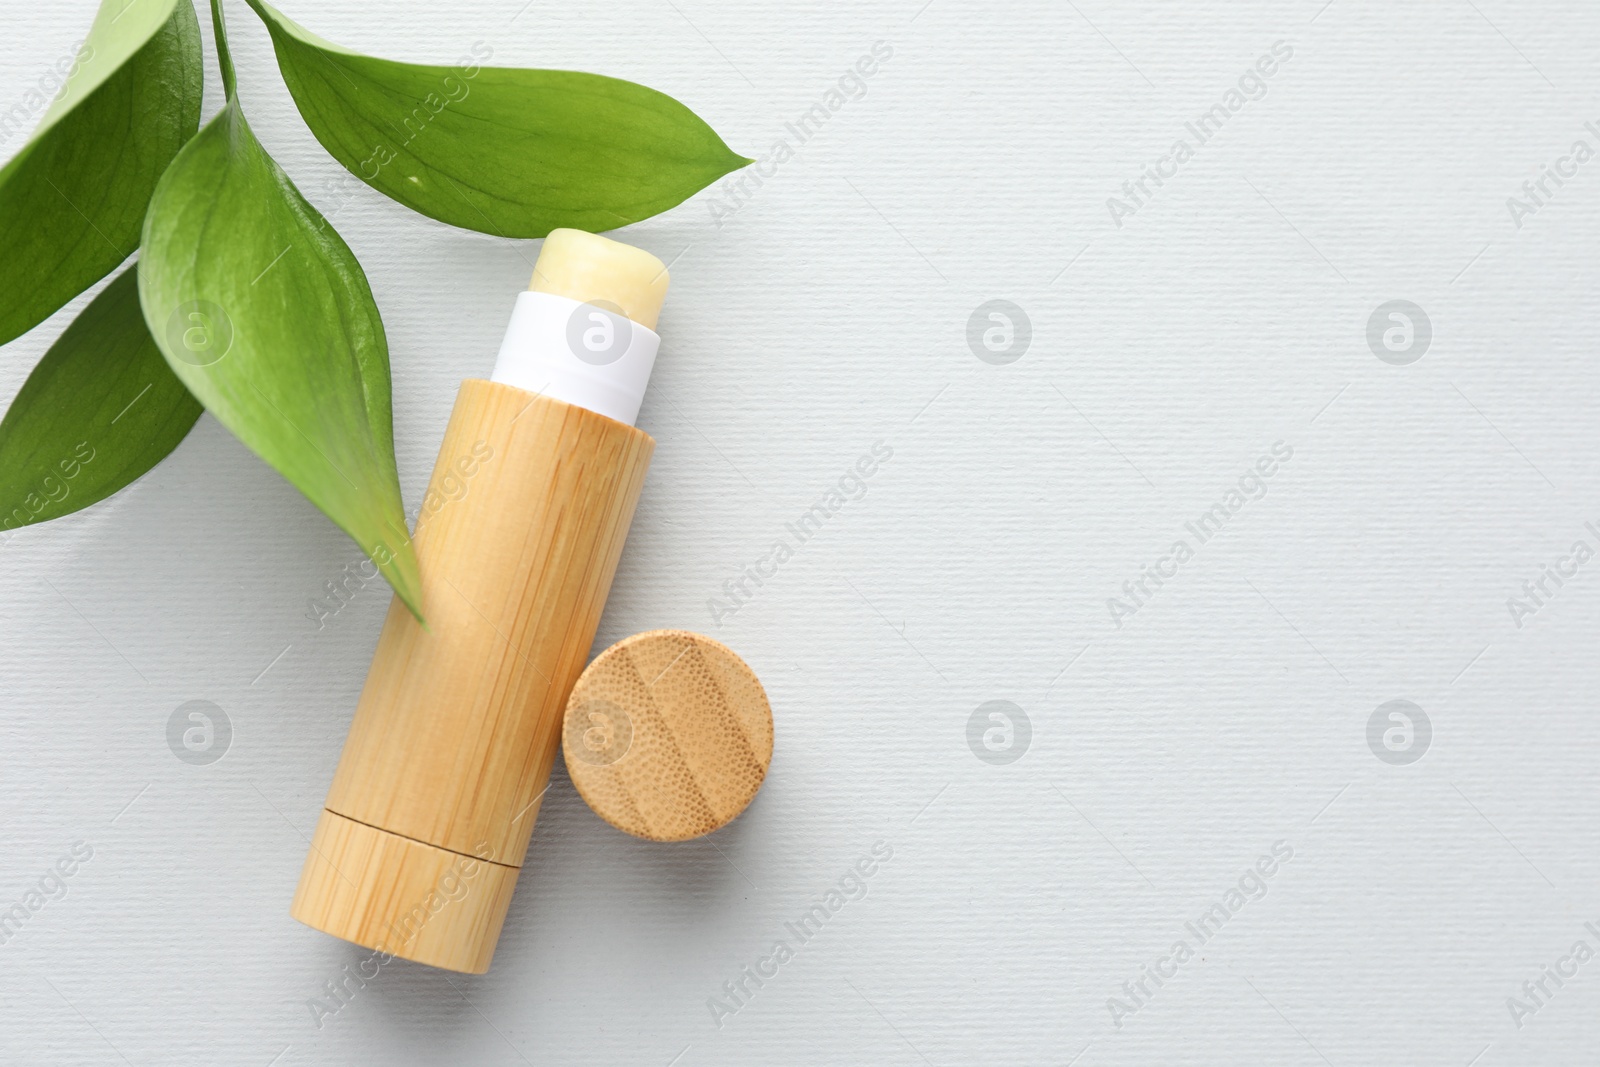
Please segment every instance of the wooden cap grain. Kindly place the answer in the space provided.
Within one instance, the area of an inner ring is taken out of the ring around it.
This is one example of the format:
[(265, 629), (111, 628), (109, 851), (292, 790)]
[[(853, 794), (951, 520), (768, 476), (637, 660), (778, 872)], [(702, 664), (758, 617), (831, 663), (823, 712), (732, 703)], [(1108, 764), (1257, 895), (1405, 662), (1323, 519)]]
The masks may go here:
[(597, 814), (617, 828), (651, 841), (682, 841), (709, 833), (732, 821), (752, 801), (770, 766), (774, 735), (770, 705), (756, 674), (729, 648), (701, 634), (680, 630), (655, 630), (632, 636), (608, 648), (587, 667), (572, 690), (563, 723), (563, 750), (569, 774), (581, 796)]

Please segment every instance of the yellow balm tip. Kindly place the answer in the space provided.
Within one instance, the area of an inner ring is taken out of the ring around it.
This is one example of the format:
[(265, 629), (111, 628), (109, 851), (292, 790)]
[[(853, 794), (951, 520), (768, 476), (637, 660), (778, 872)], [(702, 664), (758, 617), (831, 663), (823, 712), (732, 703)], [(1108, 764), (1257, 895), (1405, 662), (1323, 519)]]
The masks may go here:
[(603, 306), (615, 305), (627, 319), (654, 331), (670, 280), (666, 266), (655, 256), (639, 248), (580, 230), (559, 228), (546, 237), (529, 285), (530, 291), (545, 292)]

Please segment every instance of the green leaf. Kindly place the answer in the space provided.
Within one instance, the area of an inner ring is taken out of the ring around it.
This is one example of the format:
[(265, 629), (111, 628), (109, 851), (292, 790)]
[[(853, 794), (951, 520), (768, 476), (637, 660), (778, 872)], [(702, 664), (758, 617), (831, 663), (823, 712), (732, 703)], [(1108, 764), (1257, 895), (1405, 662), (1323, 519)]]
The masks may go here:
[(371, 556), (402, 600), (421, 619), (417, 563), (405, 524), (393, 450), (388, 352), (383, 327), (366, 278), (349, 247), (305, 199), (255, 138), (234, 94), (221, 10), (211, 0), (228, 99), (225, 107), (180, 152), (156, 189), (146, 219), (138, 279), (145, 320), (175, 374), (218, 420), (308, 497)]
[[(33, 137), (0, 173), (0, 345), (28, 331), (126, 259), (138, 243), (145, 208), (162, 172), (198, 126), (201, 103), (202, 61), (198, 22), (189, 0), (105, 0), (84, 43), (76, 55), (64, 91), (50, 105)], [(24, 95), (21, 107), (42, 106), (42, 94)]]
[(0, 529), (9, 530), (69, 514), (108, 497), (139, 478), (173, 450), (194, 425), (202, 408), (168, 367), (142, 319), (135, 269), (128, 269), (95, 298), (54, 343), (27, 380), (0, 424)]
[(488, 54), (465, 58), (455, 67), (407, 64), (361, 55), (317, 37), (260, 0), (247, 0), (270, 30), (282, 74), (304, 119), (323, 146), (351, 172), (377, 190), (427, 216), (457, 226), (507, 237), (542, 237), (558, 226), (597, 231), (616, 228), (668, 210), (718, 178), (753, 161), (731, 151), (718, 135), (687, 107), (661, 92), (627, 81), (580, 72), (479, 67)]

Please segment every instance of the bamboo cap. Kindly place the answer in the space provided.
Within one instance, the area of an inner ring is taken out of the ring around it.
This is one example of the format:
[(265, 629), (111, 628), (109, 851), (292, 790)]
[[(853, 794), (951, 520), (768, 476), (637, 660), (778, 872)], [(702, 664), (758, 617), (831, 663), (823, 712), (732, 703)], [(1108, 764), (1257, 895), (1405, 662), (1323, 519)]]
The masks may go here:
[(683, 630), (655, 630), (629, 637), (607, 649), (588, 666), (574, 687), (563, 718), (563, 750), (569, 774), (580, 795), (599, 816), (619, 829), (651, 841), (680, 841), (707, 834), (732, 821), (754, 798), (770, 766), (774, 735), (770, 705), (756, 674), (730, 649), (709, 637)]

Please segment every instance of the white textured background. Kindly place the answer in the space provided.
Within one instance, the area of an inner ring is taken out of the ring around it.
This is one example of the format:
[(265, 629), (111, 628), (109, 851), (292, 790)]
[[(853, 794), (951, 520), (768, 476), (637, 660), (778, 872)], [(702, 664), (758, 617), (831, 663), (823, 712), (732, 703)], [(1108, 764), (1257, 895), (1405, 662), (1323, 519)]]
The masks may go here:
[[(1591, 161), (1518, 228), (1505, 202), (1600, 120), (1600, 10), (1576, 0), (1149, 2), (712, 3), (708, 0), (283, 2), (286, 12), (332, 40), (393, 58), (448, 63), (482, 40), (498, 64), (579, 68), (640, 80), (684, 100), (745, 154), (759, 155), (879, 40), (894, 56), (720, 228), (710, 192), (621, 234), (674, 264), (661, 361), (640, 424), (661, 442), (599, 640), (663, 626), (706, 630), (745, 655), (770, 689), (779, 736), (770, 779), (747, 815), (710, 839), (665, 847), (629, 839), (592, 816), (558, 768), (492, 973), (472, 979), (396, 961), (330, 1017), (309, 1003), (365, 952), (292, 922), (286, 912), (389, 597), (372, 585), (318, 631), (306, 607), (358, 552), (330, 523), (208, 417), (162, 466), (108, 503), (17, 536), (0, 554), (0, 908), (21, 897), (79, 839), (94, 856), (0, 953), (0, 1060), (8, 1064), (1196, 1064), (1581, 1064), (1600, 1058), (1600, 961), (1590, 960), (1518, 1025), (1506, 1002), (1583, 940), (1599, 952), (1596, 664), (1600, 562), (1591, 562), (1518, 628), (1506, 601), (1600, 522), (1596, 359), (1600, 161)], [(485, 373), (538, 246), (451, 230), (362, 188), (344, 205), (329, 191), (342, 174), (293, 111), (258, 20), (230, 1), (243, 104), (260, 138), (362, 258), (390, 332), (400, 473), (410, 507), (423, 490), (459, 379)], [(877, 441), (894, 454), (828, 526), (719, 627), (707, 603)], [(894, 850), (867, 888), (719, 1027), (708, 1003), (802, 913), (877, 841)], [(1280, 40), (1294, 51), (1254, 99), (1119, 228), (1106, 204)], [(9, 4), (0, 51), (0, 107), (18, 99), (87, 28), (96, 3)], [(1108, 1004), (1280, 840), (1294, 853), (1204, 948), (1117, 1027)], [(173, 758), (165, 723), (189, 699), (216, 702), (234, 724), (225, 758), (200, 768)], [(1368, 748), (1368, 717), (1394, 698), (1423, 708), (1434, 735), (1420, 762), (1391, 766)], [(1425, 309), (1433, 340), (1419, 362), (1391, 366), (1368, 348), (1368, 316), (1398, 298)], [(1022, 306), (1034, 333), (1021, 359), (993, 366), (968, 347), (968, 316), (992, 298)], [(976, 759), (967, 723), (990, 700), (1014, 701), (1032, 725), (1026, 753), (1007, 765)], [(1294, 454), (1208, 544), (1183, 529), (1281, 440)], [(1120, 628), (1105, 603), (1182, 536), (1196, 555)], [(0, 392), (10, 397), (82, 299), (0, 355)]]

